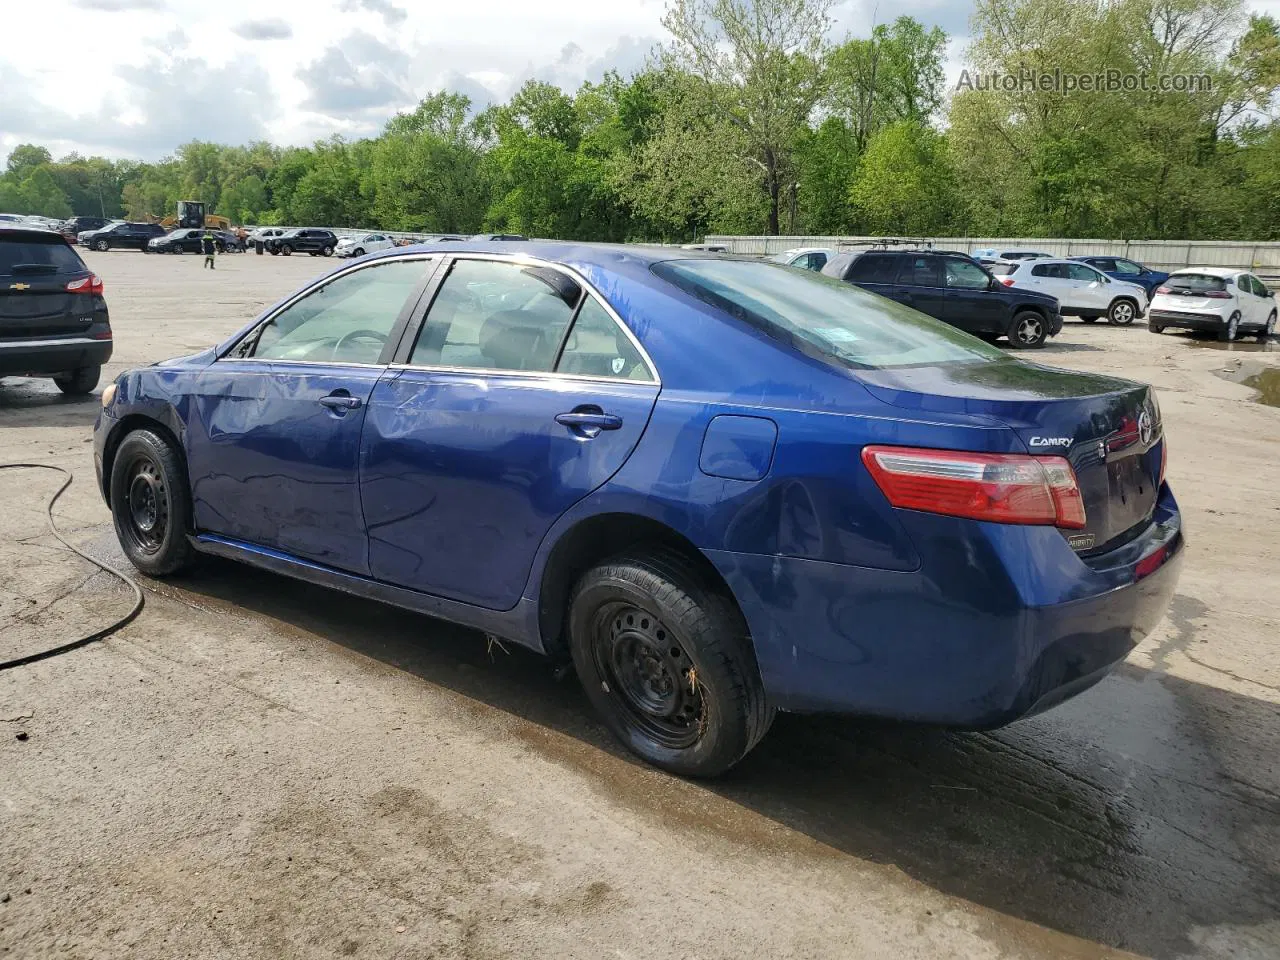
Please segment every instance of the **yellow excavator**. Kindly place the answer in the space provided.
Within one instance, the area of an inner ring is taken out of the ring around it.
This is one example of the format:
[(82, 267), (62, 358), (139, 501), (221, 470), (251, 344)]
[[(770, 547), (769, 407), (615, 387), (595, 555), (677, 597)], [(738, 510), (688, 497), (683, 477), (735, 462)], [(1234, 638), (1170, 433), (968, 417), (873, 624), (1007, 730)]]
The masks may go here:
[(227, 217), (211, 214), (206, 215), (204, 202), (199, 201), (177, 201), (177, 215), (163, 218), (150, 218), (153, 222), (157, 222), (167, 230), (178, 228), (207, 228), (227, 231), (231, 230), (231, 221)]

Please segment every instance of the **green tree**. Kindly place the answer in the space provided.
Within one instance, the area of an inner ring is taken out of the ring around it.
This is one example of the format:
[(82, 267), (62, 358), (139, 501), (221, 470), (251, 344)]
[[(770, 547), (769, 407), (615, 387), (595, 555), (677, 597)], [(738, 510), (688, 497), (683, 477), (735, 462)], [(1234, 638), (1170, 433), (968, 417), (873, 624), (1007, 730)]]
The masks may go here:
[(924, 236), (946, 234), (954, 227), (958, 206), (958, 184), (948, 156), (944, 138), (931, 128), (916, 121), (903, 120), (885, 127), (872, 137), (858, 167), (857, 176), (850, 189), (849, 199), (860, 227), (870, 233), (885, 233)]
[(823, 73), (831, 0), (671, 0), (662, 21), (675, 40), (665, 53), (668, 66), (689, 72), (699, 82), (699, 94), (710, 109), (738, 130), (730, 142), (737, 156), (725, 156), (720, 163), (749, 162), (759, 168), (759, 183), (766, 196), (766, 229), (776, 236), (784, 191), (794, 182), (794, 148), (824, 90)]
[(48, 149), (42, 146), (31, 144), (21, 144), (14, 148), (7, 159), (6, 166), (7, 172), (20, 180), (24, 178), (37, 168), (52, 163), (52, 157)]

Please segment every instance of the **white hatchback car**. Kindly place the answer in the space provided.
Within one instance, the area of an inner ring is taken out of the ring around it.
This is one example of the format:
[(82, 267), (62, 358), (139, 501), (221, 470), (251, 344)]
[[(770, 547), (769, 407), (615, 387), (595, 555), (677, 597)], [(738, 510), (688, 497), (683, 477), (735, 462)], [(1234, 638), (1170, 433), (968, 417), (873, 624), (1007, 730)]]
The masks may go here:
[(1006, 263), (993, 263), (989, 269), (1004, 285), (1034, 290), (1056, 297), (1059, 301), (1062, 314), (1078, 316), (1088, 324), (1105, 317), (1112, 325), (1127, 325), (1147, 310), (1148, 300), (1145, 289), (1139, 285), (1116, 280), (1088, 265), (1074, 260), (1054, 259), (1035, 259)]
[(395, 243), (394, 239), (379, 233), (370, 233), (345, 236), (338, 241), (335, 252), (338, 257), (360, 257), (368, 253), (393, 247)]
[(1253, 274), (1238, 269), (1203, 267), (1175, 271), (1157, 288), (1148, 318), (1148, 329), (1158, 334), (1168, 327), (1178, 327), (1216, 333), (1220, 341), (1233, 342), (1241, 334), (1252, 335), (1261, 340), (1274, 336), (1277, 320), (1277, 300), (1274, 292), (1270, 290)]

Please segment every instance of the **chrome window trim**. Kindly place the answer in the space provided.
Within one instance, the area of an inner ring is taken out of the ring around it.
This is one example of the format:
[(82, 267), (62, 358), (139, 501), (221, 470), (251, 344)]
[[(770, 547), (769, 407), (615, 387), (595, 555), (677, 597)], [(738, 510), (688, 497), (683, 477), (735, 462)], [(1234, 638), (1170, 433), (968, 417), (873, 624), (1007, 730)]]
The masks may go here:
[(593, 376), (589, 375), (562, 373), (553, 371), (519, 370), (496, 368), (468, 367), (445, 365), (409, 364), (392, 363), (387, 365), (388, 370), (407, 371), (419, 371), (437, 373), (475, 374), (487, 377), (500, 376), (588, 382), (606, 384), (626, 384), (658, 388), (661, 384), (655, 380), (636, 380), (628, 378)]
[[(409, 255), (383, 258), (369, 262), (357, 262), (343, 267), (319, 281), (304, 288), (263, 317), (230, 345), (226, 351), (216, 357), (215, 363), (225, 359), (238, 361), (257, 360), (264, 362), (283, 362), (302, 365), (331, 365), (326, 361), (274, 361), (264, 358), (230, 356), (247, 338), (298, 302), (325, 286), (354, 272), (374, 268), (384, 263), (407, 261), (428, 261), (441, 259), (446, 255), (439, 253), (417, 253)], [(382, 366), (381, 363), (361, 366)]]
[[(662, 382), (656, 365), (641, 343), (605, 297), (577, 270), (564, 264), (523, 253), (475, 253), (468, 251), (438, 254), (450, 258), (449, 269), (457, 262), (463, 260), (478, 260), (544, 266), (570, 276), (589, 296), (594, 296), (637, 351), (651, 376), (649, 380), (635, 380), (559, 373), (555, 371), (517, 371), (470, 367), (455, 367), (448, 365), (414, 364), (390, 364), (390, 368), (433, 370), (445, 372), (474, 372), (488, 375), (501, 373), (528, 376), (534, 375), (595, 382), (647, 383), (660, 387)], [(431, 303), (416, 329), (419, 336), (429, 317)], [(440, 280), (432, 299), (432, 304), (448, 277), (447, 272)]]
[(254, 357), (236, 358), (227, 358), (228, 362), (270, 365), (282, 365), (311, 367), (322, 366), (329, 367), (333, 366), (378, 369), (383, 369), (390, 366), (386, 364), (345, 361), (319, 361), (261, 358)]

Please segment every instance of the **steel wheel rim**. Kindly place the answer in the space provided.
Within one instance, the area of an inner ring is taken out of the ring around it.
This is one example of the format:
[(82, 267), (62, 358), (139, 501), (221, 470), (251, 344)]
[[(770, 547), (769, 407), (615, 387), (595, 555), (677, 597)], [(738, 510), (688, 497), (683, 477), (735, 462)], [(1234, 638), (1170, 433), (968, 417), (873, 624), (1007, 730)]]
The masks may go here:
[(1041, 333), (1042, 326), (1040, 321), (1035, 318), (1028, 317), (1020, 321), (1017, 332), (1019, 341), (1023, 343), (1033, 343), (1038, 339)]
[(596, 668), (606, 693), (613, 693), (629, 724), (660, 745), (670, 749), (685, 749), (697, 742), (703, 730), (706, 706), (694, 665), (678, 639), (656, 616), (628, 602), (614, 602), (603, 605), (594, 617), (592, 652)]
[(130, 464), (126, 477), (125, 498), (123, 526), (136, 547), (144, 552), (153, 553), (160, 551), (167, 533), (169, 516), (167, 490), (160, 469), (150, 458), (140, 456)]

